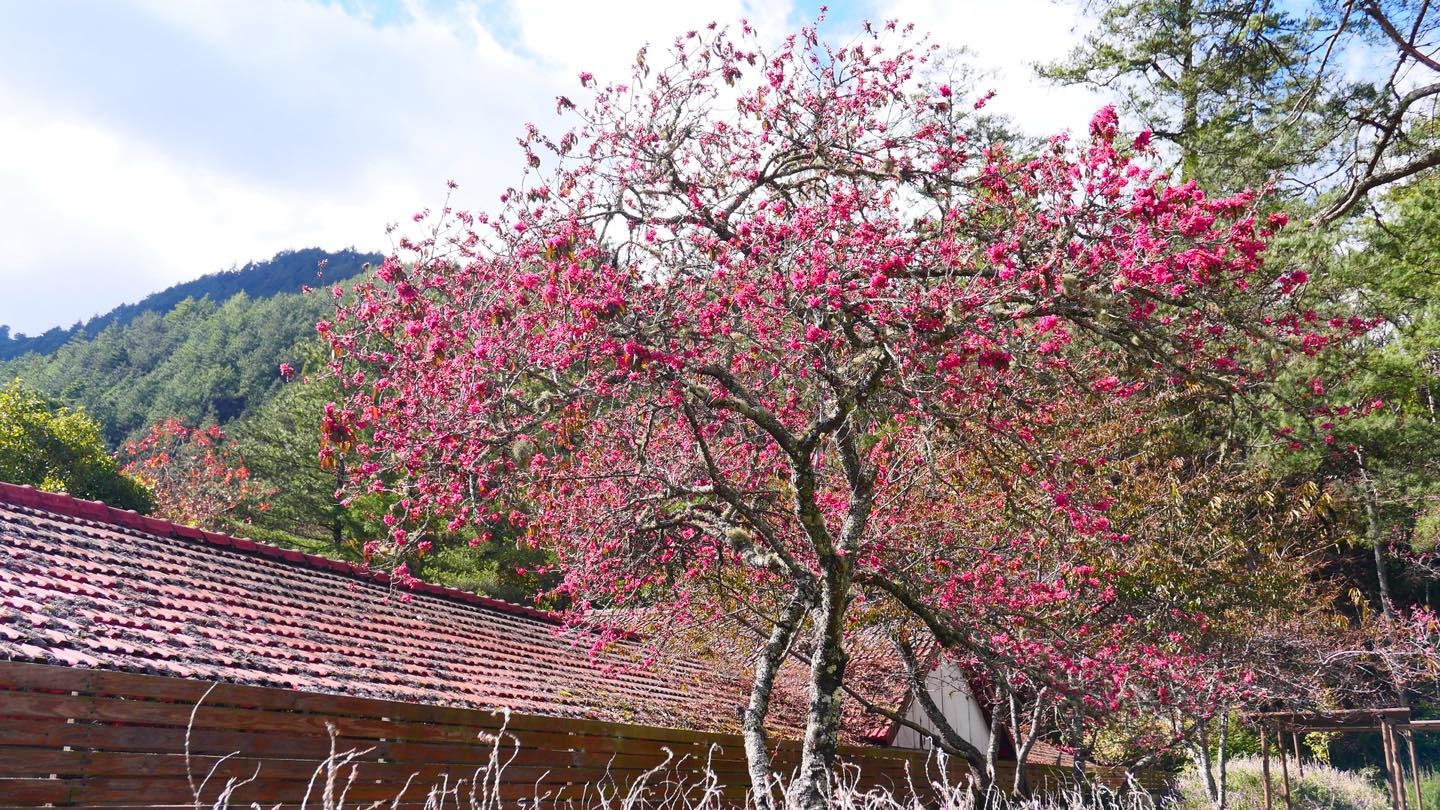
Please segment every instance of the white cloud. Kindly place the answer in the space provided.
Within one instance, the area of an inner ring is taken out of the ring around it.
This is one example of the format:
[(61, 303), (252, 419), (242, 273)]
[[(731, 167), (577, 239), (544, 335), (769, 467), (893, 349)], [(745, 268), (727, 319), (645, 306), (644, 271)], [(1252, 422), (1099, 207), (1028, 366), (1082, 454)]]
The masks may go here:
[(625, 7), (582, 0), (550, 0), (546, 2), (516, 3), (512, 11), (520, 47), (542, 64), (553, 65), (571, 74), (584, 68), (601, 76), (627, 73), (639, 48), (648, 41), (653, 55), (686, 31), (698, 29), (711, 22), (730, 24), (746, 18), (763, 35), (777, 40), (789, 32), (794, 8), (788, 3), (741, 0), (713, 0), (703, 3), (659, 2), (630, 3)]
[[(386, 249), (385, 224), (440, 201), (447, 178), (461, 182), (460, 206), (485, 208), (516, 174), (515, 138), (527, 120), (550, 121), (556, 93), (575, 91), (578, 70), (623, 77), (643, 41), (658, 51), (686, 29), (746, 17), (771, 38), (786, 34), (804, 14), (787, 2), (720, 0), (700, 5), (653, 0), (620, 6), (575, 0), (496, 0), (438, 11), (415, 0), (366, 15), (332, 5), (285, 0), (0, 3), (0, 198), (0, 321), (31, 333), (84, 317), (182, 280), (293, 247)], [(1059, 56), (1071, 41), (1068, 9), (1042, 0), (948, 3), (943, 0), (876, 0), (869, 16), (913, 19), (943, 43), (972, 46), (979, 62), (1003, 68), (997, 103), (1037, 132), (1084, 125), (1097, 103), (1084, 95), (1054, 93), (1029, 79), (1025, 60)], [(832, 16), (838, 28), (866, 14), (847, 8)]]
[(8, 113), (0, 122), (0, 188), (0, 321), (31, 332), (86, 316), (181, 280), (288, 248), (308, 246), (384, 248), (384, 224), (440, 199), (447, 177), (476, 190), (495, 189), (514, 162), (513, 137), (521, 121), (548, 107), (558, 80), (468, 30), (430, 19), (378, 28), (329, 6), (267, 2), (96, 5), (81, 19), (59, 3), (0, 11), (0, 62), (0, 101)]
[(1085, 30), (1078, 3), (1049, 0), (872, 0), (875, 19), (902, 19), (932, 33), (935, 40), (943, 45), (967, 48), (973, 55), (974, 66), (993, 75), (993, 79), (981, 82), (983, 89), (993, 89), (998, 93), (988, 109), (1009, 114), (1027, 134), (1043, 136), (1065, 131), (1084, 132), (1095, 111), (1106, 102), (1092, 91), (1076, 87), (1059, 87), (1037, 78), (1032, 65), (1059, 60), (1067, 56)]

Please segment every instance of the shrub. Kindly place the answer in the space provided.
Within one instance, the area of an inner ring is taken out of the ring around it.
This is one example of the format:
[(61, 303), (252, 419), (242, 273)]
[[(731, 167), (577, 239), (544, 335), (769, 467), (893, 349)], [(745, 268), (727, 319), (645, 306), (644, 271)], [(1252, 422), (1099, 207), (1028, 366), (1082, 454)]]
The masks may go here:
[(1420, 781), (1423, 801), (1423, 810), (1440, 810), (1440, 771), (1429, 770), (1422, 772)]
[[(1389, 810), (1390, 804), (1386, 791), (1374, 770), (1344, 771), (1317, 762), (1307, 762), (1303, 778), (1291, 769), (1290, 776), (1295, 810), (1311, 810), (1317, 808), (1328, 810)], [(1249, 757), (1231, 761), (1228, 766), (1228, 806), (1233, 810), (1263, 810), (1265, 805), (1262, 763), (1259, 758)], [(1193, 770), (1184, 775), (1177, 784), (1176, 810), (1208, 810), (1211, 806), (1201, 776)], [(1278, 761), (1272, 760), (1271, 780), (1275, 807), (1284, 808), (1283, 784)]]

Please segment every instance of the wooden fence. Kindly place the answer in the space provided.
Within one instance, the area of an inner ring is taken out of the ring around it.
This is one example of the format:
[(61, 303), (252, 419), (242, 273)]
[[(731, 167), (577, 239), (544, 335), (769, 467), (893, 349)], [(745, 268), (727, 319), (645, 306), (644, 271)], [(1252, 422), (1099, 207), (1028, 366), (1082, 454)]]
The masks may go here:
[[(345, 807), (361, 808), (375, 800), (405, 810), (420, 808), (433, 784), (466, 780), (459, 793), (443, 803), (445, 808), (470, 808), (471, 779), (496, 756), (509, 764), (479, 794), (512, 806), (559, 807), (593, 797), (597, 782), (619, 792), (670, 757), (671, 766), (649, 784), (682, 779), (696, 785), (705, 766), (719, 779), (713, 786), (724, 804), (742, 804), (747, 783), (742, 741), (736, 736), (575, 719), (521, 715), (500, 716), (489, 712), (58, 666), (0, 662), (0, 808), (212, 806), (228, 784), (241, 783), (230, 796), (231, 808), (284, 806), (322, 808), (324, 761), (333, 753), (353, 752), (353, 767), (340, 771), (336, 794), (348, 784)], [(885, 786), (906, 794), (939, 774), (922, 752), (846, 747), (842, 758), (857, 769), (863, 784)], [(798, 753), (792, 744), (780, 744), (777, 761), (782, 772), (794, 766)], [(952, 764), (950, 778), (963, 778), (963, 766)], [(1061, 775), (1040, 769), (1041, 779)]]

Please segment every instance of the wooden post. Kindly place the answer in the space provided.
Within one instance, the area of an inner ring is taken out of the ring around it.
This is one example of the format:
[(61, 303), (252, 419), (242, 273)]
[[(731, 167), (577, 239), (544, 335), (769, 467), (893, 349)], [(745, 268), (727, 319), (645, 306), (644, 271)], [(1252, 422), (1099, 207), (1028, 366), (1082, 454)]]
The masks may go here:
[(1288, 757), (1284, 749), (1283, 743), (1284, 737), (1283, 732), (1277, 729), (1276, 735), (1277, 739), (1277, 747), (1279, 751), (1282, 774), (1285, 802), (1287, 810), (1294, 810), (1291, 785), (1288, 772)]
[(1418, 763), (1413, 730), (1407, 729), (1404, 735), (1407, 742), (1413, 785), (1416, 806), (1416, 810), (1423, 810), (1424, 806), (1420, 773), (1418, 769)]
[(1391, 759), (1390, 745), (1385, 722), (1382, 718), (1379, 722), (1379, 729), (1382, 746), (1382, 756), (1387, 784), (1393, 810), (1399, 810), (1394, 794), (1393, 765)]
[(1297, 775), (1302, 779), (1304, 775), (1304, 771), (1302, 753), (1298, 732), (1292, 730), (1291, 738), (1297, 764)]
[(1402, 757), (1399, 750), (1398, 729), (1392, 724), (1388, 724), (1392, 750), (1395, 763), (1396, 785), (1401, 810), (1408, 810), (1408, 798), (1405, 788), (1406, 777)]
[(1401, 797), (1398, 795), (1399, 787), (1396, 780), (1395, 766), (1396, 764), (1393, 747), (1393, 740), (1390, 734), (1390, 726), (1388, 721), (1382, 718), (1379, 725), (1387, 778), (1387, 785), (1391, 800), (1392, 810), (1401, 810), (1400, 801)]
[(1260, 729), (1260, 735), (1262, 758), (1262, 768), (1264, 787), (1264, 798), (1265, 810), (1272, 810), (1272, 787), (1270, 771), (1269, 742), (1266, 728), (1262, 725)]

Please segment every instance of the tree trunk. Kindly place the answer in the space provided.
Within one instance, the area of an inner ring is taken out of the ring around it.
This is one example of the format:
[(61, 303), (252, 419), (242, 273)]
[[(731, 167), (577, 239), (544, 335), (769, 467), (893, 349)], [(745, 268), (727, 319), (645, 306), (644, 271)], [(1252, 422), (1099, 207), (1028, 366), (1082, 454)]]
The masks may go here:
[(1387, 621), (1394, 620), (1392, 594), (1387, 567), (1387, 556), (1384, 549), (1383, 534), (1380, 518), (1378, 491), (1366, 464), (1365, 457), (1362, 450), (1357, 449), (1353, 452), (1356, 456), (1367, 522), (1367, 535), (1372, 544), (1377, 576), (1377, 584), (1382, 614)]
[(1080, 708), (1075, 708), (1072, 718), (1072, 733), (1074, 750), (1073, 773), (1077, 786), (1082, 786), (1086, 783), (1085, 769), (1089, 752), (1085, 741), (1084, 724), (1084, 717)]
[(777, 621), (765, 646), (756, 660), (755, 675), (749, 702), (743, 717), (743, 731), (752, 798), (756, 810), (775, 810), (775, 798), (771, 790), (773, 781), (768, 735), (764, 724), (768, 713), (775, 677), (787, 653), (809, 605), (808, 595), (803, 591), (797, 591), (781, 616)]
[(1182, 155), (1182, 180), (1195, 180), (1198, 173), (1199, 161), (1196, 151), (1199, 125), (1199, 91), (1194, 79), (1195, 38), (1193, 34), (1194, 18), (1191, 2), (1182, 2), (1179, 9), (1181, 17), (1180, 25), (1186, 36), (1186, 51), (1182, 59), (1182, 66), (1178, 76), (1178, 90), (1181, 96), (1181, 115), (1180, 132)]
[(1227, 710), (1222, 716), (1216, 760), (1217, 778), (1217, 800), (1216, 805), (1219, 810), (1226, 810), (1228, 803), (1228, 738), (1229, 714)]
[(1202, 778), (1207, 796), (1213, 806), (1219, 807), (1220, 796), (1209, 748), (1209, 725), (1208, 721), (1197, 719), (1196, 728), (1196, 736), (1190, 747), (1197, 771)]
[(843, 646), (843, 622), (845, 611), (846, 576), (843, 572), (829, 571), (818, 604), (814, 611), (814, 648), (812, 659), (809, 708), (799, 771), (789, 792), (788, 801), (791, 810), (824, 810), (829, 807), (835, 786), (833, 780), (839, 736), (842, 687), (847, 659)]
[(1004, 732), (1005, 723), (996, 715), (992, 720), (985, 753), (984, 774), (981, 784), (982, 795), (985, 799), (985, 806), (989, 808), (999, 797), (1000, 790), (998, 783), (996, 766), (999, 752), (1000, 735)]
[[(1367, 521), (1367, 533), (1372, 544), (1377, 577), (1377, 585), (1382, 614), (1388, 626), (1396, 620), (1392, 590), (1388, 570), (1388, 562), (1379, 511), (1379, 498), (1375, 483), (1366, 465), (1363, 454), (1356, 450)], [(1408, 693), (1397, 673), (1392, 670), (1389, 674), (1396, 693), (1397, 704), (1402, 707), (1409, 707)]]
[(1022, 738), (1021, 733), (1021, 702), (1019, 696), (1013, 691), (1007, 689), (1010, 712), (1011, 737), (1016, 755), (1016, 768), (1013, 787), (1016, 797), (1029, 798), (1031, 791), (1028, 773), (1028, 757), (1041, 732), (1040, 718), (1046, 704), (1046, 689), (1042, 689), (1036, 694), (1027, 729)]
[[(339, 499), (332, 492), (331, 520), (332, 548), (341, 549), (344, 540), (343, 533), (343, 523), (344, 507)], [(335, 488), (337, 492), (344, 487), (346, 480), (346, 468), (343, 454), (337, 454), (335, 466)]]
[(1377, 583), (1382, 612), (1387, 620), (1393, 619), (1393, 596), (1388, 573), (1388, 560), (1385, 550), (1385, 545), (1378, 512), (1378, 499), (1372, 482), (1367, 473), (1362, 472), (1368, 533), (1372, 543), (1377, 576)]

